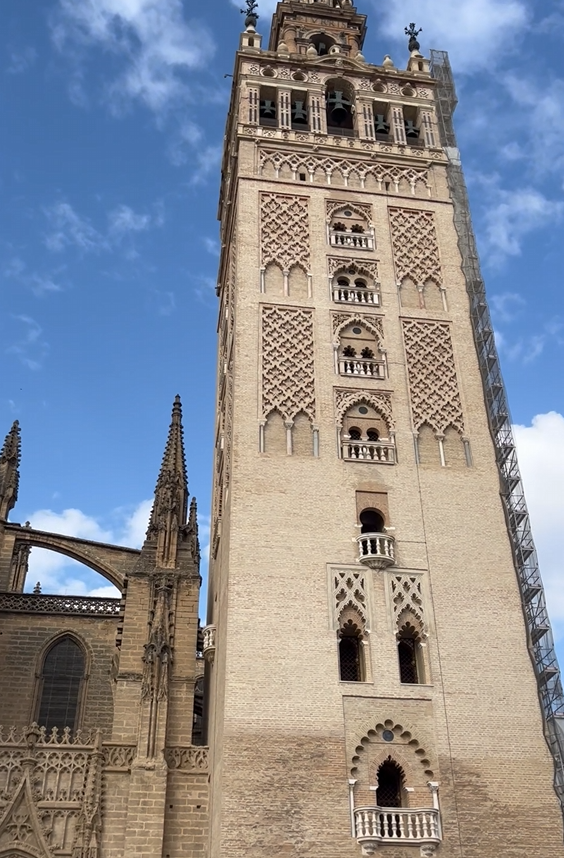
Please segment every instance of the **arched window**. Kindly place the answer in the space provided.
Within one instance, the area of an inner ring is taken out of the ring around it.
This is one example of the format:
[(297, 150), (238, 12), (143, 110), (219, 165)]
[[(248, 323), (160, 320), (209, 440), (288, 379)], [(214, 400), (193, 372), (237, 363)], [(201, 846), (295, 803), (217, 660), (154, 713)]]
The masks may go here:
[(84, 652), (75, 640), (68, 635), (56, 641), (48, 651), (43, 662), (40, 684), (41, 692), (38, 710), (37, 722), (49, 732), (55, 726), (61, 731), (68, 726), (73, 732), (79, 727), (78, 723), (86, 663)]
[(354, 91), (351, 85), (347, 82), (343, 80), (334, 80), (327, 83), (326, 100), (327, 124), (329, 133), (352, 136), (354, 127)]
[(360, 514), (359, 518), (361, 526), (361, 533), (384, 533), (384, 519), (380, 512), (374, 509), (365, 509)]
[(421, 671), (420, 669), (418, 653), (419, 645), (419, 634), (417, 630), (411, 623), (407, 622), (400, 630), (397, 637), (398, 643), (398, 657), (400, 677), (400, 682), (408, 684), (417, 684), (421, 681), (420, 676)]
[(324, 56), (328, 54), (331, 47), (335, 45), (335, 39), (325, 34), (316, 34), (311, 37), (310, 41), (315, 47), (319, 56)]
[(380, 766), (378, 770), (377, 779), (376, 802), (378, 807), (387, 808), (397, 808), (402, 806), (402, 795), (404, 780), (404, 774), (402, 768), (389, 756)]
[(339, 657), (340, 677), (341, 681), (356, 682), (362, 682), (364, 679), (364, 671), (361, 636), (361, 631), (356, 623), (349, 619), (341, 628), (339, 632)]

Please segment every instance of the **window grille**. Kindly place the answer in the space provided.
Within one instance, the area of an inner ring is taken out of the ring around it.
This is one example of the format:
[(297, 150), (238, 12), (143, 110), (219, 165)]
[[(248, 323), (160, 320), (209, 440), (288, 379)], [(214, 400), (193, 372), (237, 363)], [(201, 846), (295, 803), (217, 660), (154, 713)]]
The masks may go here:
[(378, 807), (401, 807), (402, 772), (399, 766), (391, 760), (386, 760), (380, 767), (378, 771), (378, 784), (376, 792), (376, 801)]
[(418, 684), (417, 656), (416, 648), (417, 644), (416, 639), (412, 637), (402, 637), (398, 642), (398, 654), (400, 677), (402, 683)]
[(61, 731), (67, 726), (73, 731), (78, 727), (77, 720), (81, 687), (85, 672), (85, 659), (81, 648), (69, 637), (65, 637), (56, 643), (46, 655), (43, 666), (42, 677), (41, 698), (39, 708), (38, 723), (46, 728), (48, 734), (55, 726)]
[(339, 642), (340, 680), (356, 682), (362, 681), (360, 659), (360, 642), (357, 637), (349, 636), (342, 636)]

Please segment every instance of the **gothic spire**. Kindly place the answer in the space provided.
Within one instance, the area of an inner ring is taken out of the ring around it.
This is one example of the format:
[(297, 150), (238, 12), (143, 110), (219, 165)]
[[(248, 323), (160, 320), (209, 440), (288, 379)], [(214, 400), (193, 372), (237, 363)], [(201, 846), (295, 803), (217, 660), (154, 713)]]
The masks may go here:
[(180, 397), (176, 396), (173, 407), (172, 416), (167, 442), (155, 491), (155, 497), (145, 543), (156, 543), (157, 555), (156, 559), (157, 567), (164, 568), (174, 568), (176, 561), (179, 531), (187, 522), (187, 514), (188, 490), (183, 437), (181, 402)]
[(7, 520), (9, 512), (13, 509), (18, 498), (19, 476), (19, 468), (21, 453), (21, 443), (19, 422), (15, 421), (6, 438), (0, 454), (0, 520)]

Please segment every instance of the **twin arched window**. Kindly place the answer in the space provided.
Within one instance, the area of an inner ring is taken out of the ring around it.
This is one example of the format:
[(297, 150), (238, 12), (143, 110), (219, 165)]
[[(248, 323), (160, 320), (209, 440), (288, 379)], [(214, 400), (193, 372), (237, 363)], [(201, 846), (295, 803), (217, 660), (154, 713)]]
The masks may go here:
[(66, 635), (55, 642), (49, 649), (44, 658), (39, 683), (39, 696), (36, 719), (40, 726), (45, 727), (48, 733), (55, 727), (61, 732), (66, 726), (74, 732), (79, 726), (80, 713), (86, 670), (86, 660), (84, 651), (70, 635)]

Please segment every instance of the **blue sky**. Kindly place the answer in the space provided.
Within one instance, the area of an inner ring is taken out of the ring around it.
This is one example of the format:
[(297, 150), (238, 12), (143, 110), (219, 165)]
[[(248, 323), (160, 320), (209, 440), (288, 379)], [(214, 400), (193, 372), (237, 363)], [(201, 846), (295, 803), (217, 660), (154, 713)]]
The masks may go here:
[[(214, 416), (218, 171), (233, 60), (243, 22), (237, 6), (226, 0), (14, 0), (3, 0), (0, 46), (0, 360), (0, 433), (5, 434), (16, 417), (22, 423), (23, 453), (20, 501), (11, 519), (88, 538), (136, 544), (142, 539), (175, 393), (182, 395), (191, 492), (198, 497), (204, 544), (208, 533)], [(551, 611), (558, 635), (564, 639), (564, 598), (560, 581), (560, 535), (564, 528), (560, 487), (564, 482), (564, 395), (562, 377), (564, 310), (562, 296), (564, 200), (564, 2), (504, 0), (363, 0), (357, 8), (370, 16), (364, 55), (378, 64), (388, 52), (400, 68), (408, 60), (403, 26), (416, 20), (424, 54), (432, 47), (450, 51), (460, 100), (456, 119), (475, 221)], [(29, 585), (40, 579), (46, 592), (108, 592), (103, 580), (57, 555), (35, 551)], [(259, 31), (267, 37), (273, 1), (260, 3)]]

